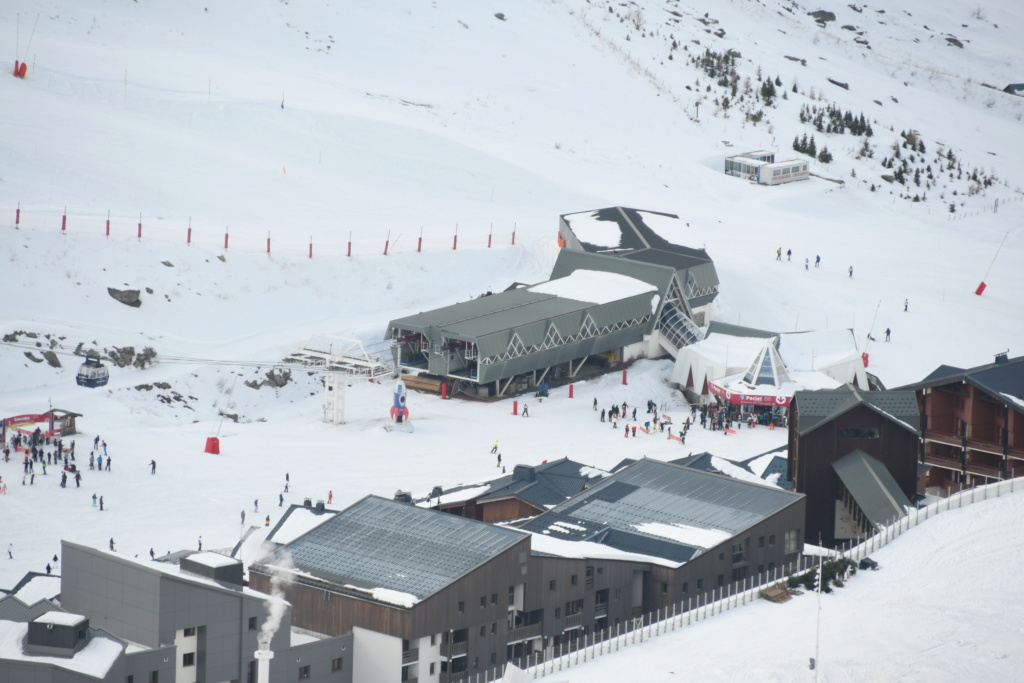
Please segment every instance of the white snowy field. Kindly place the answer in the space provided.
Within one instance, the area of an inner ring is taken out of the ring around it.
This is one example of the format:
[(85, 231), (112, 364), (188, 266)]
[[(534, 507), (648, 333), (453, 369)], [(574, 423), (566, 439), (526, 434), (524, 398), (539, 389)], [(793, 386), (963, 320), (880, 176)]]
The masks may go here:
[[(1021, 81), (1024, 16), (1018, 3), (895, 2), (878, 9), (843, 4), (643, 2), (479, 2), (309, 4), (266, 0), (167, 3), (36, 0), (0, 6), (0, 53), (29, 62), (26, 80), (0, 75), (0, 267), (0, 332), (18, 339), (0, 346), (0, 413), (9, 416), (59, 407), (84, 414), (76, 440), (80, 466), (95, 434), (108, 441), (112, 472), (85, 472), (81, 489), (59, 489), (54, 470), (23, 487), (20, 462), (0, 463), (7, 489), (0, 549), (13, 542), (14, 559), (0, 562), (0, 588), (43, 568), (65, 538), (139, 556), (186, 547), (229, 548), (239, 539), (242, 509), (249, 524), (278, 521), (285, 474), (292, 480), (285, 504), (334, 493), (336, 508), (373, 494), (481, 481), (499, 472), (488, 450), (498, 438), (506, 465), (567, 457), (606, 470), (625, 457), (671, 458), (704, 451), (738, 461), (785, 444), (785, 433), (757, 429), (726, 437), (695, 429), (683, 447), (658, 436), (629, 438), (599, 422), (590, 404), (657, 402), (679, 420), (685, 406), (668, 385), (669, 361), (640, 361), (624, 387), (618, 374), (556, 391), (525, 418), (512, 417), (511, 399), (487, 404), (410, 395), (414, 434), (384, 432), (391, 387), (357, 381), (348, 389), (346, 426), (322, 423), (319, 377), (298, 370), (283, 389), (245, 387), (316, 332), (357, 338), (378, 353), (388, 320), (522, 282), (544, 281), (556, 256), (557, 215), (618, 204), (679, 214), (688, 230), (665, 238), (709, 250), (722, 283), (713, 318), (780, 331), (852, 327), (859, 342), (892, 328), (892, 343), (866, 343), (871, 371), (890, 387), (918, 380), (942, 363), (970, 367), (1006, 350), (1019, 356), (1024, 320), (1016, 311), (1024, 283), (1022, 99), (987, 87)], [(986, 525), (1002, 529), (1001, 556), (990, 556), (985, 535), (929, 537), (928, 524), (887, 549), (886, 570), (858, 579), (831, 600), (888, 619), (869, 628), (851, 611), (856, 647), (822, 646), (823, 673), (832, 680), (895, 678), (945, 680), (983, 660), (978, 680), (1012, 678), (1021, 601), (1003, 579), (1024, 544), (1006, 530), (1019, 512), (999, 501)], [(805, 600), (742, 610), (680, 635), (676, 644), (621, 653), (589, 668), (595, 680), (618, 680), (611, 666), (646, 666), (660, 647), (704, 654), (709, 678), (731, 679), (748, 670), (775, 681), (805, 678), (805, 636), (779, 637), (778, 614), (795, 615), (791, 630), (808, 628)], [(770, 189), (722, 174), (724, 155), (767, 147), (791, 159), (791, 140), (806, 132), (827, 144), (836, 159), (810, 166), (821, 178)], [(721, 106), (728, 91), (687, 60), (705, 50), (736, 50), (741, 80), (778, 75), (787, 99)], [(153, 346), (162, 361), (147, 370), (113, 368), (109, 386), (92, 391), (74, 386), (78, 343), (99, 348)], [(870, 118), (873, 137), (818, 132), (798, 119), (800, 107), (832, 104)], [(879, 163), (910, 129), (928, 146), (917, 162), (923, 183), (889, 184)], [(107, 296), (107, 287), (142, 290), (142, 307), (130, 309)], [(25, 358), (49, 346), (54, 338), (62, 370)], [(727, 622), (747, 636), (690, 642)], [(838, 18), (820, 29), (805, 12), (831, 10)], [(206, 437), (219, 435), (222, 454), (203, 454)], [(953, 153), (961, 168), (939, 167), (938, 152)], [(828, 670), (829, 657), (850, 657), (851, 665)], [(774, 261), (779, 247), (793, 250), (793, 262)], [(862, 643), (873, 637), (909, 655)], [(925, 583), (913, 573), (924, 566), (936, 576)], [(92, 508), (92, 494), (104, 495), (105, 511)], [(856, 157), (865, 139), (875, 159)], [(800, 267), (820, 253), (821, 269)], [(350, 231), (358, 249), (344, 258)], [(455, 224), (464, 240), (450, 250)], [(396, 251), (381, 255), (389, 232)], [(426, 249), (413, 251), (421, 226)], [(195, 246), (183, 244), (191, 220)], [(756, 125), (744, 113), (765, 110)], [(66, 206), (68, 234), (58, 230)]]

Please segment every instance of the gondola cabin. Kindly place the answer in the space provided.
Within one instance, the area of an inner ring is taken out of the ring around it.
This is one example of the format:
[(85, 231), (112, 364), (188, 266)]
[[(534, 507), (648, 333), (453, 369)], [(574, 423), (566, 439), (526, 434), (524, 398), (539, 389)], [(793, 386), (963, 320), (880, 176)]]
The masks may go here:
[(106, 385), (109, 379), (109, 370), (98, 358), (90, 357), (79, 367), (76, 380), (79, 386), (94, 388)]

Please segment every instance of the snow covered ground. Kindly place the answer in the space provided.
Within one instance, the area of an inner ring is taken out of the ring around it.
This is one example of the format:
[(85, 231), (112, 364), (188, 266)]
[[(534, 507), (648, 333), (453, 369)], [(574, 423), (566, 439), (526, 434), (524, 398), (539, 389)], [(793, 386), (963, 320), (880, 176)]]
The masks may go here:
[[(873, 371), (890, 387), (918, 380), (940, 364), (977, 366), (1024, 340), (1024, 317), (1015, 314), (1024, 283), (1021, 120), (1024, 100), (986, 87), (1021, 81), (1024, 16), (1018, 3), (894, 2), (877, 9), (836, 3), (661, 3), (444, 1), (414, 6), (384, 3), (315, 5), (267, 0), (158, 3), (37, 0), (0, 7), (0, 46), (30, 64), (28, 79), (0, 78), (0, 254), (3, 276), (0, 327), (18, 343), (0, 345), (0, 413), (9, 416), (57, 407), (83, 413), (76, 438), (80, 464), (95, 434), (108, 442), (112, 472), (85, 472), (81, 489), (60, 489), (54, 470), (23, 487), (19, 462), (2, 463), (4, 532), (0, 549), (13, 542), (14, 559), (0, 562), (0, 586), (11, 587), (29, 570), (41, 571), (65, 538), (141, 557), (185, 547), (231, 548), (242, 533), (240, 510), (259, 527), (243, 550), (244, 560), (278, 515), (286, 472), (292, 482), (284, 504), (334, 495), (337, 508), (366, 496), (477, 482), (499, 473), (489, 449), (498, 438), (506, 465), (564, 457), (606, 470), (625, 457), (672, 458), (705, 451), (740, 461), (785, 444), (785, 433), (757, 429), (728, 436), (693, 430), (684, 447), (657, 436), (629, 438), (600, 423), (590, 404), (657, 402), (678, 420), (684, 408), (665, 361), (642, 361), (632, 368), (627, 387), (613, 374), (530, 403), (530, 418), (512, 417), (511, 400), (485, 404), (410, 395), (414, 434), (384, 432), (392, 388), (360, 381), (348, 388), (346, 426), (322, 423), (319, 377), (298, 370), (284, 389), (246, 387), (316, 332), (358, 338), (378, 353), (388, 320), (509, 286), (546, 280), (556, 254), (557, 215), (618, 204), (679, 214), (688, 230), (671, 241), (708, 248), (722, 281), (715, 319), (776, 330), (853, 328), (858, 341), (892, 328), (892, 343), (866, 343)], [(1008, 532), (1020, 502), (986, 504), (985, 527), (1002, 528), (999, 540), (926, 525), (884, 551), (885, 570), (856, 580), (825, 605), (855, 606), (840, 627), (823, 617), (822, 673), (830, 680), (1012, 678), (1022, 602), (1002, 577), (1020, 559), (1022, 540)], [(812, 611), (806, 600), (753, 607), (591, 666), (588, 680), (618, 680), (627, 666), (717, 678), (805, 679)], [(722, 174), (724, 155), (766, 147), (789, 159), (791, 140), (806, 131), (827, 143), (836, 161), (810, 166), (822, 178), (770, 189)], [(929, 165), (940, 148), (995, 182), (973, 193), (970, 179), (936, 173), (936, 187), (890, 185), (878, 163), (908, 129), (920, 132)], [(785, 93), (756, 125), (741, 111), (754, 100), (722, 108), (723, 89), (686, 59), (705, 50), (736, 49), (742, 79), (779, 75)], [(91, 391), (74, 386), (75, 357), (61, 354), (62, 370), (27, 359), (51, 344), (67, 354), (77, 346), (155, 348), (162, 362), (146, 370), (114, 369), (108, 387)], [(865, 138), (816, 132), (798, 120), (799, 108), (832, 102), (871, 119), (873, 160), (855, 156)], [(129, 308), (108, 297), (107, 288), (141, 289), (142, 307)], [(820, 29), (805, 12), (835, 11), (837, 20)], [(207, 436), (221, 437), (221, 455), (202, 453)], [(793, 262), (774, 261), (779, 246), (794, 250)], [(984, 296), (972, 293), (991, 265)], [(105, 511), (91, 507), (92, 494), (104, 495)], [(800, 267), (820, 253), (821, 269)], [(425, 251), (414, 252), (422, 226)]]

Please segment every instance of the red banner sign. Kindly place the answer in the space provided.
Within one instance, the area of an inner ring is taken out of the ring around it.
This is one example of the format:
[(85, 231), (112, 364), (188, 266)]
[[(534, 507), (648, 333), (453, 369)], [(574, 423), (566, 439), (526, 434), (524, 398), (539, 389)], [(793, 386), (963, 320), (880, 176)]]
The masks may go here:
[(708, 386), (711, 393), (729, 403), (737, 405), (751, 405), (788, 407), (793, 397), (785, 396), (780, 396), (749, 394), (737, 393), (709, 381)]

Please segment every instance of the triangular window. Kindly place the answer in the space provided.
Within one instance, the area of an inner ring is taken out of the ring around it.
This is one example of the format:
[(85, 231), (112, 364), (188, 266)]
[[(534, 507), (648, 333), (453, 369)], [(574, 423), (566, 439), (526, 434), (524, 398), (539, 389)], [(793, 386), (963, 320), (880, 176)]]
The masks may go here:
[(523, 355), (526, 353), (526, 348), (518, 336), (519, 335), (514, 333), (508, 345), (507, 353), (510, 358)]
[(548, 349), (562, 345), (564, 343), (562, 338), (556, 327), (552, 324), (550, 325), (541, 348)]
[(587, 338), (597, 336), (598, 332), (598, 328), (588, 313), (581, 328), (580, 335), (581, 338)]

